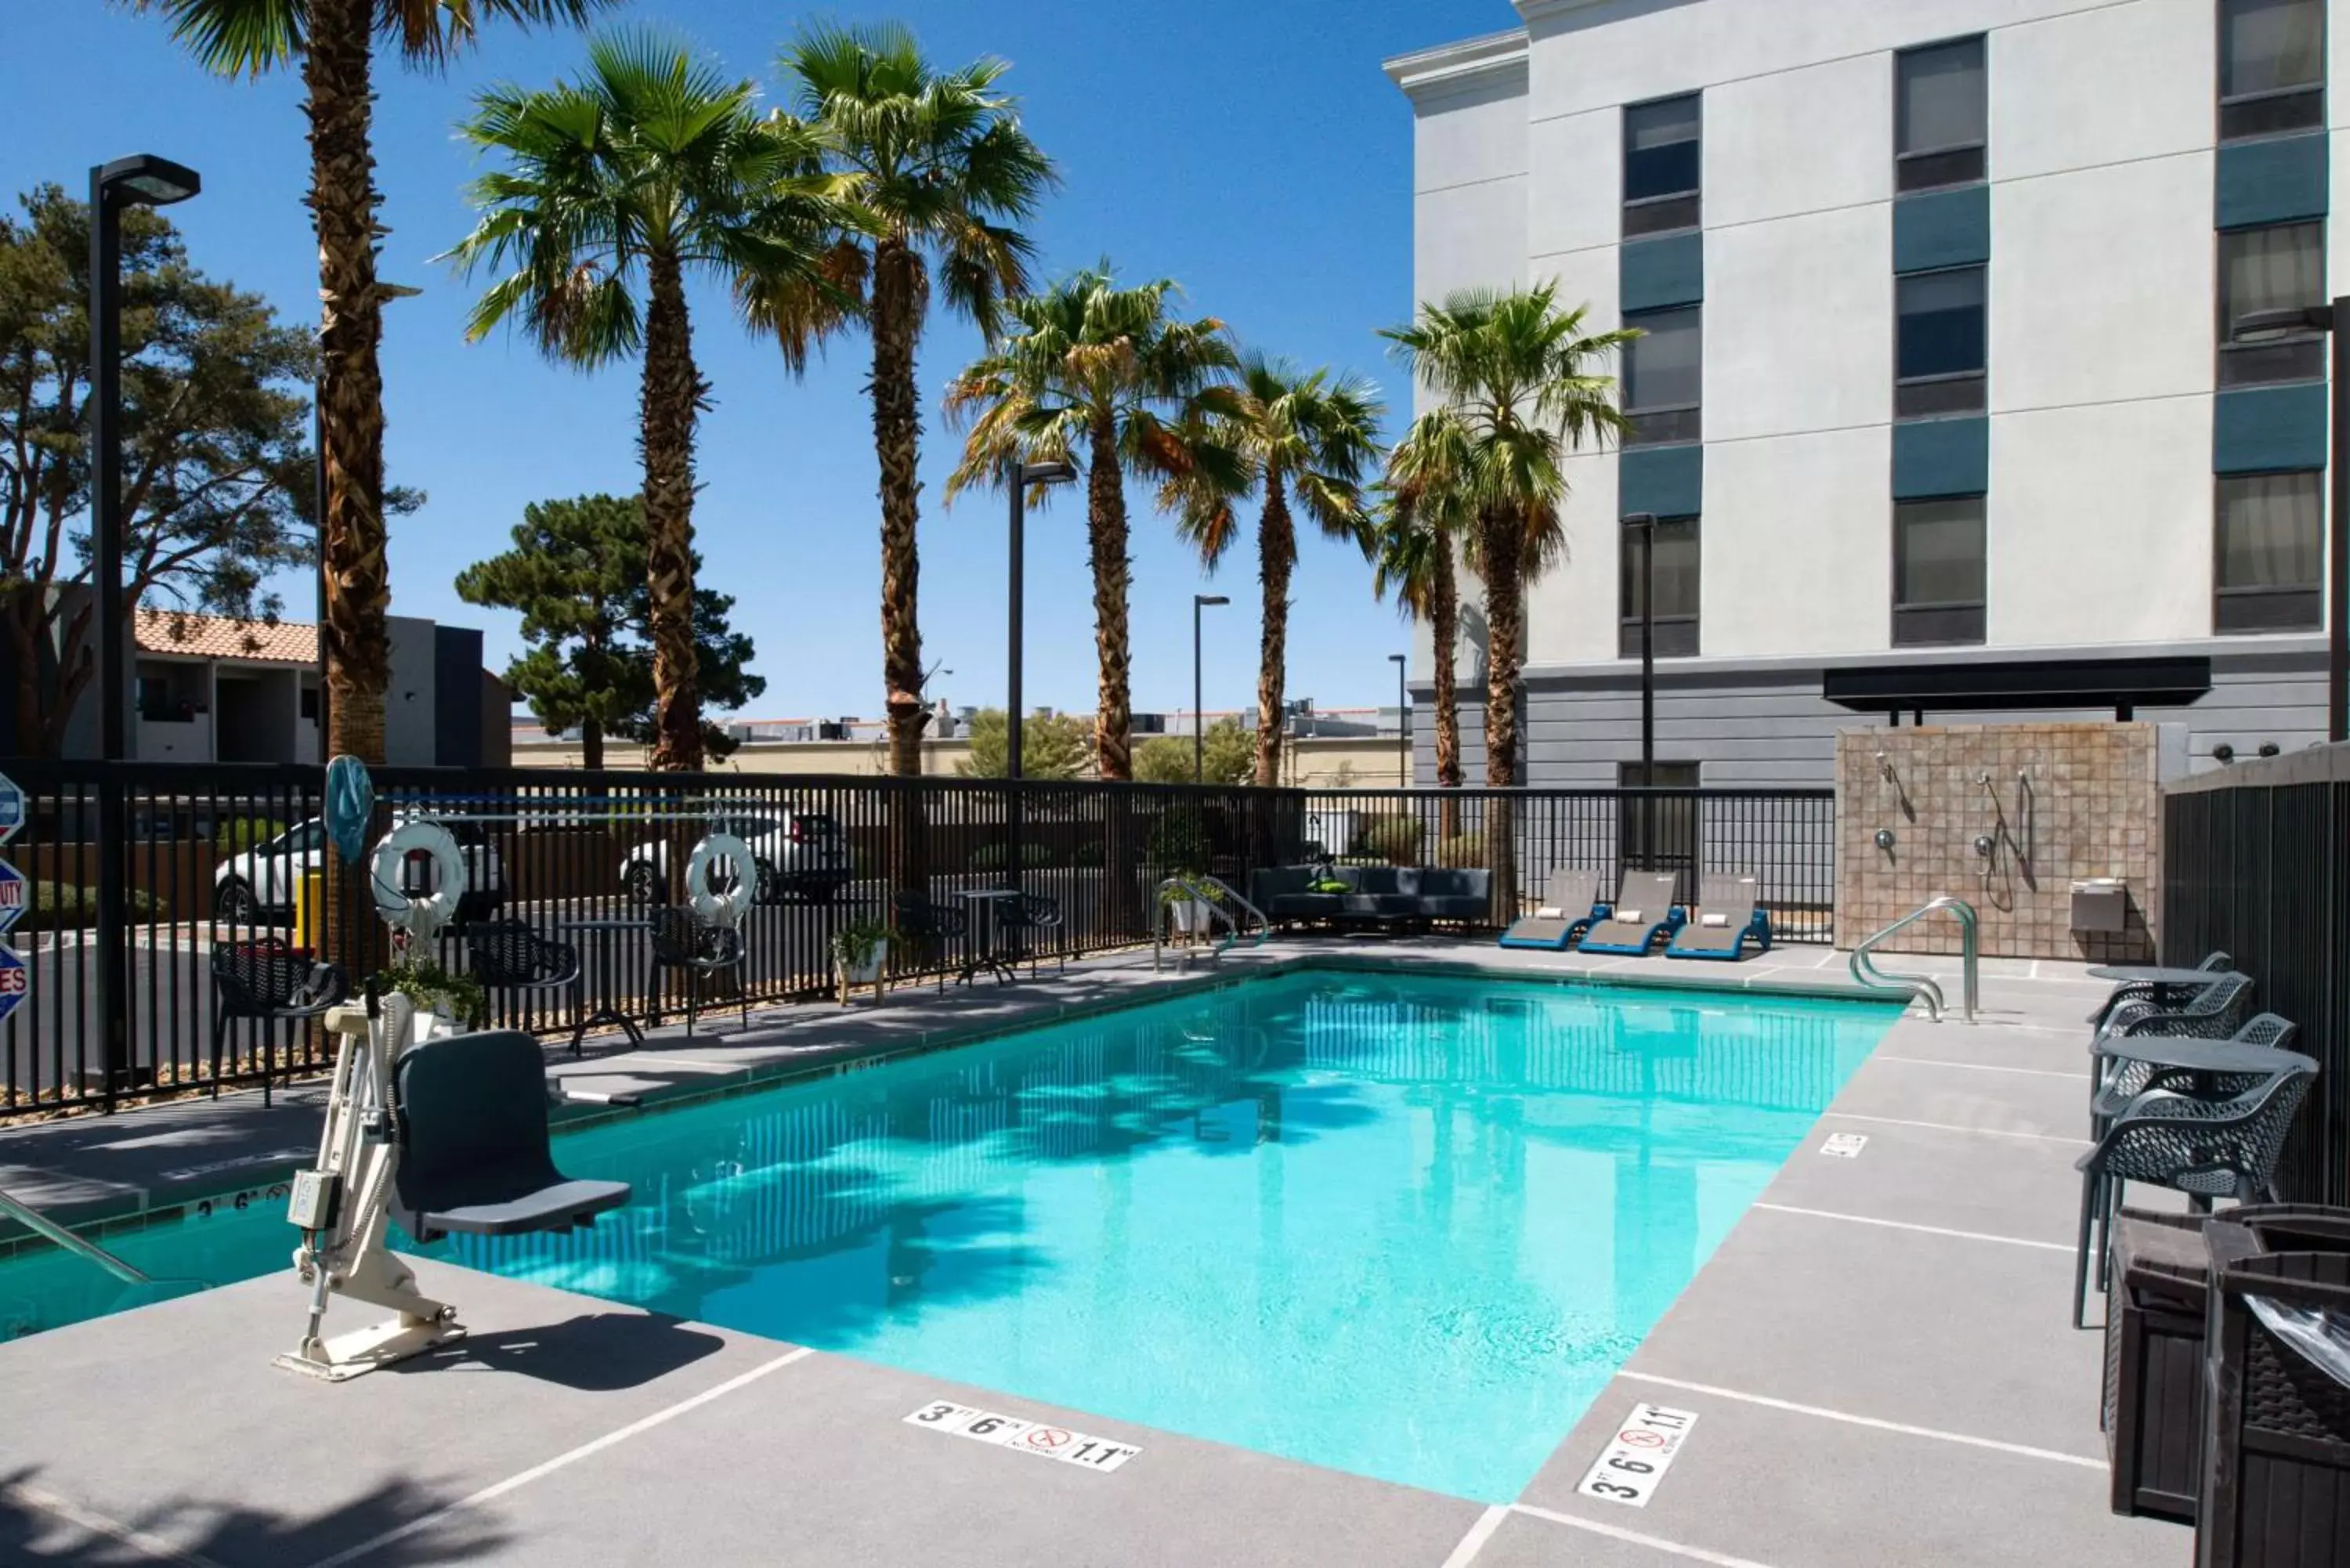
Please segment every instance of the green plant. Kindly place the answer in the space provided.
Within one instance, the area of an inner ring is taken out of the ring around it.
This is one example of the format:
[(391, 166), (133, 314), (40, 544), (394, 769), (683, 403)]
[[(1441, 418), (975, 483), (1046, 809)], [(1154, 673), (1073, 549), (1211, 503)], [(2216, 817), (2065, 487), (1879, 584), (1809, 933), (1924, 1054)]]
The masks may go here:
[(479, 1023), (486, 1017), (486, 995), (480, 983), (468, 975), (452, 972), (430, 957), (404, 957), (392, 961), (372, 978), (377, 991), (407, 997), (420, 1012), (442, 1012), (463, 1022)]
[[(98, 898), (97, 890), (90, 887), (36, 880), (23, 929), (35, 929), (78, 926), (95, 919)], [(156, 898), (143, 889), (126, 889), (128, 907), (134, 917), (151, 917), (160, 909)]]
[(1073, 865), (1082, 867), (1100, 867), (1105, 864), (1106, 853), (1103, 841), (1097, 838), (1079, 842), (1071, 857)]
[(1441, 840), (1438, 847), (1438, 865), (1448, 867), (1475, 867), (1486, 865), (1484, 837), (1481, 833), (1463, 833)]
[(224, 819), (218, 826), (214, 835), (214, 846), (217, 853), (227, 856), (244, 853), (286, 831), (286, 824), (265, 817)]
[(1350, 851), (1379, 857), (1391, 865), (1410, 865), (1419, 863), (1425, 829), (1416, 815), (1399, 813), (1369, 815), (1358, 819)]
[(1148, 840), (1146, 853), (1150, 863), (1167, 874), (1180, 872), (1205, 873), (1210, 852), (1210, 839), (1204, 824), (1196, 810), (1179, 807), (1157, 818)]
[(853, 971), (862, 970), (871, 963), (882, 942), (886, 941), (889, 932), (885, 926), (868, 919), (858, 919), (850, 922), (834, 935), (831, 945), (835, 957), (842, 967)]
[[(1001, 870), (1007, 863), (1007, 846), (1001, 842), (980, 846), (970, 857), (969, 867), (973, 871)], [(1023, 844), (1021, 860), (1024, 867), (1037, 868), (1050, 867), (1053, 855), (1046, 846), (1033, 842)]]

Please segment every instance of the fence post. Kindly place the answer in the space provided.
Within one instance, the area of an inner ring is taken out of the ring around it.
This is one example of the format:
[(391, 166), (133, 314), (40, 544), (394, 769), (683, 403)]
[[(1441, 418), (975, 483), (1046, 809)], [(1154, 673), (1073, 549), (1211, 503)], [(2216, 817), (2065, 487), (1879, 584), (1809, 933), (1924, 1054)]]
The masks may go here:
[(99, 950), (95, 998), (101, 1039), (104, 1106), (111, 1113), (120, 1095), (132, 1086), (128, 1019), (130, 1008), (126, 779), (120, 761), (109, 758), (99, 766), (99, 856), (96, 933)]

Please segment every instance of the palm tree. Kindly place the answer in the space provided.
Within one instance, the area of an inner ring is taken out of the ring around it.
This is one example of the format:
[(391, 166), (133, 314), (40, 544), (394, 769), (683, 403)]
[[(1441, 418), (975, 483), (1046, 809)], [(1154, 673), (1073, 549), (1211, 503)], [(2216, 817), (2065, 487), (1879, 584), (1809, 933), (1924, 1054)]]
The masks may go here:
[(990, 57), (944, 74), (933, 68), (907, 28), (886, 26), (806, 29), (782, 57), (801, 116), (824, 138), (827, 165), (853, 178), (856, 199), (878, 221), (874, 234), (841, 238), (827, 258), (827, 271), (851, 296), (842, 303), (817, 294), (790, 298), (771, 322), (795, 372), (804, 368), (812, 343), (855, 322), (871, 337), (873, 423), (880, 481), (884, 678), (892, 773), (919, 775), (925, 721), (919, 618), (917, 352), (935, 283), (947, 306), (994, 339), (1003, 297), (1026, 292), (1030, 241), (1014, 225), (1028, 220), (1055, 177), (1052, 164), (1022, 130), (1014, 99), (993, 89), (1009, 67)]
[(327, 501), (318, 524), (325, 585), (324, 636), (330, 724), (326, 751), (380, 763), (384, 760), (384, 705), (389, 675), (386, 623), (390, 597), (386, 558), (380, 348), (383, 300), (407, 291), (378, 281), (375, 260), (380, 237), (371, 148), (372, 57), (380, 38), (411, 66), (436, 67), (474, 43), (480, 24), (490, 17), (518, 25), (581, 23), (610, 0), (128, 0), (136, 10), (161, 12), (178, 40), (208, 69), (231, 77), (257, 77), (301, 59), (312, 156), (309, 196), (317, 237), (322, 311), (317, 392)]
[(1253, 352), (1244, 357), (1232, 381), (1202, 394), (1207, 423), (1201, 441), (1219, 449), (1219, 462), (1201, 463), (1195, 472), (1207, 483), (1171, 485), (1168, 500), (1180, 507), (1179, 528), (1211, 569), (1222, 560), (1238, 532), (1234, 503), (1251, 491), (1262, 492), (1257, 539), (1263, 613), (1253, 782), (1266, 787), (1279, 783), (1289, 587), (1297, 551), (1290, 497), (1327, 536), (1355, 544), (1368, 556), (1373, 543), (1361, 490), (1365, 472), (1376, 460), (1378, 431), (1386, 410), (1369, 382), (1321, 369), (1306, 374), (1285, 361)]
[(504, 153), (507, 167), (483, 175), (470, 189), (481, 222), (450, 254), (468, 274), (482, 265), (504, 271), (471, 312), (469, 340), (516, 317), (549, 358), (586, 369), (641, 352), (640, 436), (656, 701), (653, 768), (695, 769), (702, 761), (696, 647), (691, 625), (693, 453), (697, 416), (710, 391), (694, 361), (685, 279), (691, 271), (723, 281), (754, 319), (792, 292), (824, 288), (822, 256), (841, 226), (863, 221), (839, 199), (846, 182), (818, 171), (816, 138), (795, 119), (757, 114), (751, 82), (728, 83), (682, 47), (647, 32), (595, 39), (583, 78), (539, 91), (502, 86), (483, 91), (461, 133), (477, 148)]
[[(1375, 524), (1374, 594), (1384, 600), (1392, 590), (1404, 618), (1428, 624), (1432, 642), (1435, 765), (1439, 787), (1456, 791), (1462, 784), (1457, 705), (1458, 587), (1454, 553), (1475, 512), (1469, 483), (1467, 434), (1456, 419), (1440, 410), (1419, 419), (1389, 455), (1383, 498)], [(1442, 837), (1455, 834), (1456, 805), (1448, 800)]]
[(1384, 332), (1460, 430), (1459, 454), (1474, 509), (1464, 540), (1468, 563), (1482, 577), (1487, 626), (1486, 771), (1490, 788), (1516, 784), (1517, 705), (1523, 653), (1523, 597), (1526, 585), (1565, 556), (1559, 512), (1566, 493), (1561, 458), (1586, 440), (1620, 431), (1625, 421), (1614, 404), (1614, 378), (1596, 372), (1592, 366), (1638, 335), (1634, 331), (1588, 332), (1586, 307), (1561, 308), (1552, 283), (1500, 293), (1477, 288), (1454, 292), (1440, 306), (1423, 303), (1414, 324)]
[(1097, 774), (1107, 782), (1131, 779), (1128, 528), (1123, 486), (1128, 472), (1181, 484), (1191, 483), (1201, 461), (1201, 391), (1238, 361), (1222, 322), (1211, 317), (1185, 322), (1170, 315), (1170, 280), (1120, 289), (1106, 262), (1035, 294), (1006, 301), (1014, 329), (950, 383), (946, 406), (951, 421), (969, 431), (962, 461), (948, 481), (949, 502), (966, 486), (1002, 484), (1012, 462), (1067, 461), (1086, 472), (1099, 670), (1096, 747)]

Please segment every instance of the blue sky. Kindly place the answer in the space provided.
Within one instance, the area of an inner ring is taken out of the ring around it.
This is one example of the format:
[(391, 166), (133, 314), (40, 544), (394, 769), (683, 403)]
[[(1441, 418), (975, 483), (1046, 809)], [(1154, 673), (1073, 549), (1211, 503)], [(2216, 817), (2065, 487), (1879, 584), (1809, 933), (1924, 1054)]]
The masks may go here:
[[(1410, 313), (1410, 113), (1378, 67), (1385, 56), (1511, 25), (1506, 0), (1195, 0), (1149, 8), (1087, 0), (919, 0), (802, 12), (742, 0), (629, 0), (612, 24), (661, 26), (740, 75), (773, 86), (775, 50), (800, 15), (906, 21), (939, 62), (1003, 55), (1033, 135), (1062, 165), (1066, 182), (1035, 226), (1048, 276), (1109, 256), (1126, 275), (1176, 277), (1191, 310), (1220, 315), (1253, 345), (1376, 377), (1398, 410), (1408, 389), (1374, 333)], [(461, 190), (475, 165), (449, 129), (489, 80), (540, 85), (577, 67), (578, 36), (500, 30), (443, 76), (381, 68), (375, 146), (388, 226), (381, 275), (424, 291), (389, 307), (384, 350), (390, 477), (429, 493), (426, 509), (394, 524), (394, 610), (485, 628), (494, 669), (517, 646), (517, 618), (463, 604), (451, 585), (459, 569), (500, 546), (529, 500), (637, 486), (634, 365), (584, 375), (549, 365), (521, 341), (462, 341), (468, 287), (435, 261), (470, 225)], [(871, 714), (880, 711), (878, 514), (862, 339), (845, 340), (797, 383), (711, 298), (698, 300), (696, 351), (717, 403), (701, 427), (697, 534), (709, 583), (733, 594), (769, 688), (752, 715)], [(159, 151), (203, 171), (205, 194), (174, 210), (200, 267), (268, 296), (291, 321), (315, 321), (316, 274), (297, 78), (232, 83), (207, 77), (176, 52), (161, 22), (95, 0), (14, 3), (0, 22), (0, 99), (9, 109), (0, 173), (9, 196), (52, 179), (78, 192), (91, 163), (135, 151)], [(925, 342), (921, 616), (927, 660), (951, 669), (931, 689), (958, 703), (1000, 704), (1004, 685), (1002, 503), (975, 493), (946, 511), (940, 498), (953, 447), (937, 415), (938, 389), (978, 348), (975, 334), (939, 317)], [(1190, 705), (1191, 594), (1226, 592), (1234, 606), (1208, 612), (1207, 706), (1253, 701), (1256, 592), (1252, 552), (1208, 580), (1146, 504), (1135, 515), (1134, 701), (1145, 711)], [(1369, 571), (1349, 547), (1308, 540), (1293, 590), (1289, 691), (1329, 707), (1393, 701), (1388, 655), (1407, 647), (1402, 623), (1369, 596)], [(1092, 621), (1080, 511), (1072, 494), (1030, 523), (1026, 681), (1029, 701), (1089, 711), (1096, 693)], [(289, 614), (307, 618), (313, 590), (303, 579), (284, 585)]]

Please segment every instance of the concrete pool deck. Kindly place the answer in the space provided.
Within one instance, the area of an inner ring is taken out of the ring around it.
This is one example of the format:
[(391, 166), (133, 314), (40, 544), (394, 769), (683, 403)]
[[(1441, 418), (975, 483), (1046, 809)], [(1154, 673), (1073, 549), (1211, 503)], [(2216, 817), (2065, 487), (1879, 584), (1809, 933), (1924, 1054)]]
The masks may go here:
[[(330, 1563), (1223, 1563), (1791, 1568), (1879, 1561), (1956, 1565), (2186, 1563), (2188, 1531), (2109, 1515), (2097, 1408), (2100, 1339), (2067, 1327), (2086, 1012), (2105, 991), (2074, 966), (1986, 960), (1979, 1026), (1902, 1018), (1522, 1496), (1500, 1507), (1425, 1492), (436, 1264), (427, 1283), (461, 1304), (473, 1338), (448, 1355), (333, 1389), (271, 1371), (266, 1360), (297, 1333), (302, 1302), (290, 1276), (261, 1280), (0, 1345), (0, 1562), (307, 1568)], [(1215, 977), (1152, 977), (1147, 954), (1073, 965), (1068, 977), (944, 998), (907, 992), (883, 1010), (754, 1009), (753, 1029), (557, 1064), (577, 1095), (690, 1093), (1128, 1001)], [(153, 1176), (305, 1142), (317, 1108), (274, 1106), (265, 1124), (229, 1096), (164, 1124), (132, 1112), (66, 1140), (73, 1121), (0, 1136), (0, 1185), (37, 1159), (91, 1202), (171, 1190)], [(1279, 943), (1228, 959), (1224, 975), (1337, 953), (1339, 960), (1816, 992), (1843, 981), (1840, 955), (1792, 948), (1740, 966), (1517, 953), (1461, 942)], [(928, 1400), (952, 1400), (1139, 1445), (1139, 1458), (1100, 1475), (923, 1431), (902, 1418)], [(1653, 1501), (1639, 1510), (1578, 1495), (1575, 1484), (1638, 1401), (1699, 1416)], [(1826, 1136), (1865, 1134), (1857, 1158), (1822, 1158)]]

